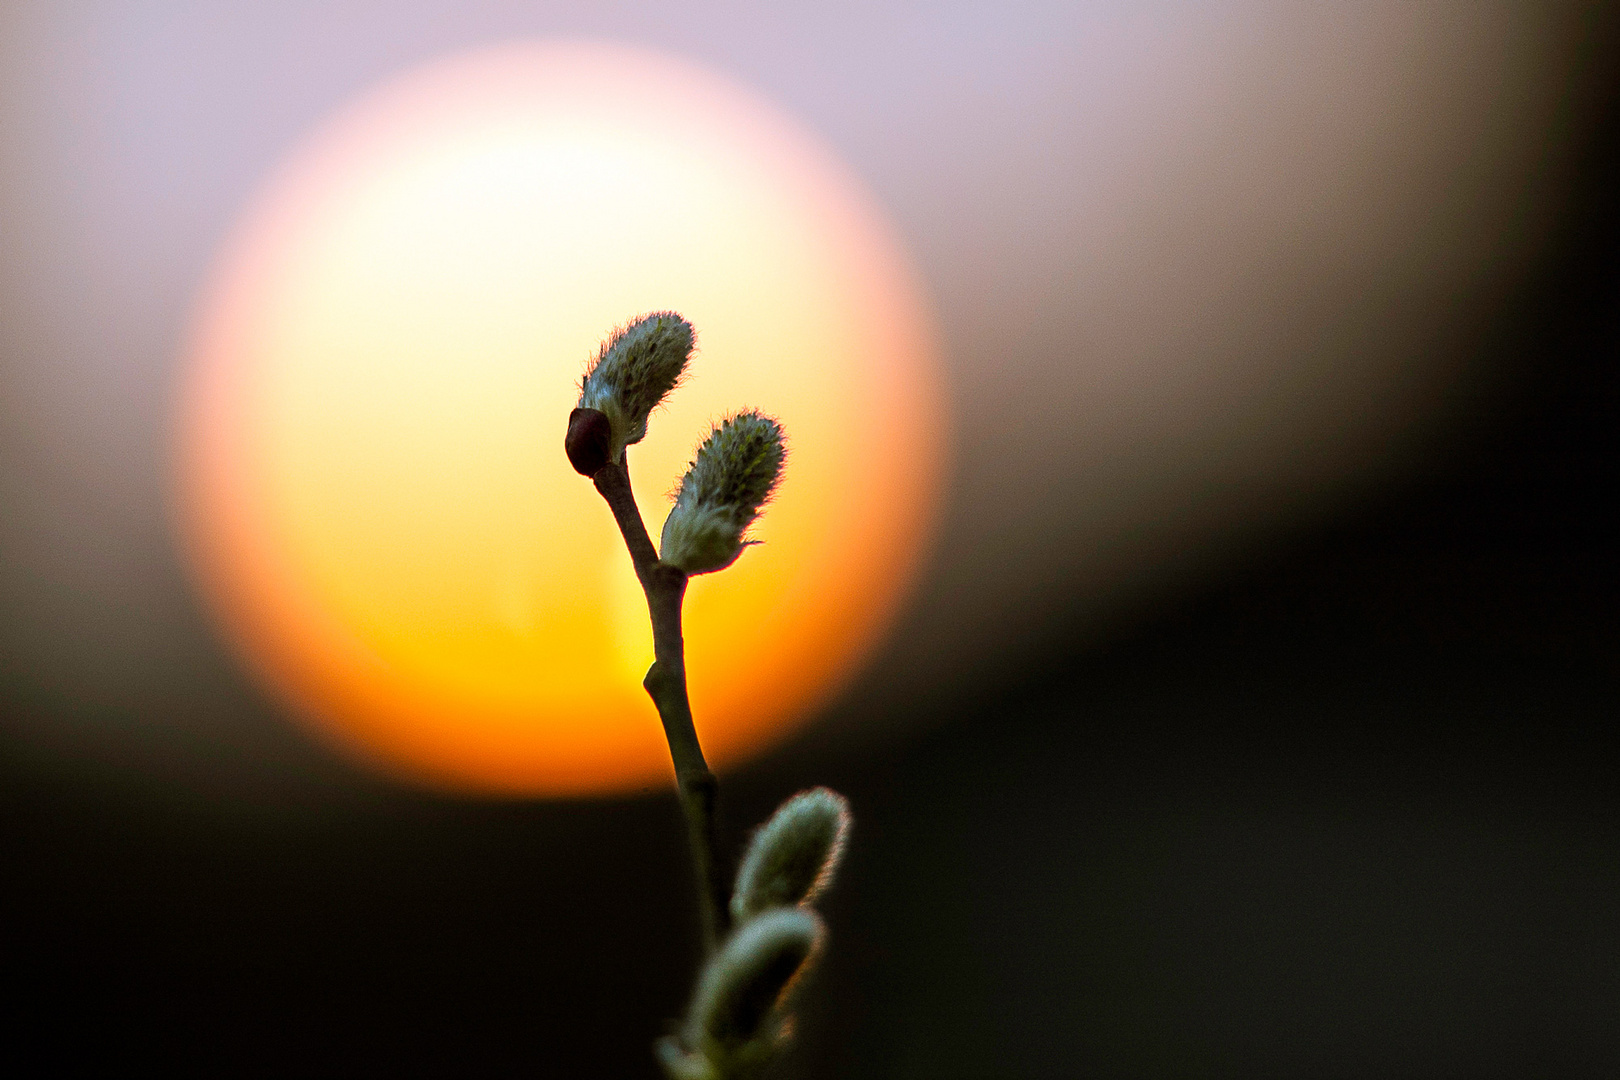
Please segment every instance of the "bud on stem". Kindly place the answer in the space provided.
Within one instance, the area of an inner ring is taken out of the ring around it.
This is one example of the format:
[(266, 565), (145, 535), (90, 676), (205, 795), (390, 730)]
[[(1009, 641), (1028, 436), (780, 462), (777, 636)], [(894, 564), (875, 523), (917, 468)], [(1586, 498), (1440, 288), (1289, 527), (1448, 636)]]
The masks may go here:
[[(593, 410), (605, 416), (609, 426), (608, 460), (618, 463), (624, 448), (644, 438), (649, 414), (681, 380), (695, 343), (692, 325), (676, 313), (667, 311), (648, 314), (611, 333), (582, 380), (578, 410)], [(585, 472), (578, 462), (575, 469)], [(594, 457), (585, 457), (586, 465)]]
[(730, 909), (738, 926), (770, 909), (808, 903), (830, 884), (848, 834), (850, 819), (846, 799), (825, 787), (803, 792), (786, 801), (752, 837), (738, 872)]
[(761, 1065), (778, 1050), (785, 1036), (786, 1005), (798, 980), (820, 949), (825, 934), (818, 917), (804, 908), (772, 910), (736, 931), (704, 967), (681, 1033), (658, 1047), (667, 1072), (676, 1077), (729, 1077)]
[(782, 429), (776, 421), (750, 410), (722, 420), (701, 444), (676, 493), (675, 504), (665, 522), (660, 541), (660, 560), (691, 575), (713, 572), (731, 565), (750, 542), (744, 536), (779, 482), (786, 451)]

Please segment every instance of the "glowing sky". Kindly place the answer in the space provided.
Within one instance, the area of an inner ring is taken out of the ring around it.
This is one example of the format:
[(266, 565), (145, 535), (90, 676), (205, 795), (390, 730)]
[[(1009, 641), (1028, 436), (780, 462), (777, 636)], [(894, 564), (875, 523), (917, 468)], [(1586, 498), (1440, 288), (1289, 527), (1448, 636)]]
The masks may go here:
[(898, 244), (857, 184), (816, 141), (771, 107), (707, 72), (644, 50), (583, 44), (531, 44), (467, 53), (395, 79), (340, 113), (293, 155), (252, 204), (224, 254), (199, 309), (179, 426), (179, 512), (193, 567), (238, 651), (273, 691), (316, 729), (394, 773), (457, 789), (550, 794), (621, 790), (661, 783), (669, 768), (658, 721), (638, 682), (652, 656), (644, 603), (605, 505), (565, 461), (560, 442), (584, 362), (611, 327), (650, 309), (680, 310), (699, 331), (691, 375), (631, 453), (632, 476), (648, 527), (656, 538), (671, 488), (712, 418), (747, 405), (780, 417), (791, 441), (786, 480), (754, 534), (764, 542), (726, 572), (697, 579), (688, 594), (686, 636), (694, 712), (712, 762), (733, 763), (787, 731), (844, 679), (886, 626), (925, 544), (942, 466), (944, 415), (928, 312)]

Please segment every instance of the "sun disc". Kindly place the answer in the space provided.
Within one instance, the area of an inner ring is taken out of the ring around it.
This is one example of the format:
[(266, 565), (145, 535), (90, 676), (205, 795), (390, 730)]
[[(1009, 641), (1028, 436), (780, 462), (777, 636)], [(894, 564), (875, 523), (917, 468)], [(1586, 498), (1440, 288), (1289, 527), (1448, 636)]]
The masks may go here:
[(670, 771), (656, 714), (638, 684), (652, 656), (645, 606), (612, 520), (590, 484), (569, 469), (560, 442), (584, 362), (611, 327), (648, 310), (678, 309), (699, 331), (691, 374), (631, 452), (634, 487), (654, 538), (669, 504), (665, 498), (712, 419), (746, 406), (778, 416), (790, 436), (790, 461), (779, 495), (755, 529), (762, 542), (729, 570), (693, 580), (685, 630), (693, 707), (709, 758), (723, 768), (780, 739), (838, 687), (882, 635), (924, 550), (939, 491), (945, 424), (931, 319), (899, 243), (861, 188), (816, 139), (757, 97), (701, 69), (639, 48), (538, 42), (486, 50), (439, 62), (387, 84), (340, 113), (291, 156), (244, 215), (205, 291), (191, 340), (177, 427), (178, 520), (187, 557), (230, 642), (264, 684), (314, 730), (396, 775), (466, 791), (558, 795), (629, 790), (664, 781)]

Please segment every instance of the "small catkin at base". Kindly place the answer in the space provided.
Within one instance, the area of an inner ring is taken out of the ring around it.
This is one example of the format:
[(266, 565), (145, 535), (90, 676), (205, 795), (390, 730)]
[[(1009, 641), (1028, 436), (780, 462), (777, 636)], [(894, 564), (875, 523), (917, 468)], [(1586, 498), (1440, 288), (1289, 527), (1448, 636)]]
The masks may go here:
[(735, 931), (703, 967), (687, 1016), (679, 1034), (658, 1041), (657, 1054), (667, 1073), (675, 1080), (725, 1080), (752, 1075), (782, 1048), (787, 1032), (787, 1008), (797, 985), (824, 945), (825, 933), (820, 919), (806, 908), (778, 908), (759, 917)]
[(786, 801), (751, 839), (739, 868), (730, 906), (733, 919), (739, 925), (770, 909), (809, 903), (831, 883), (846, 842), (851, 822), (847, 800), (829, 788), (819, 787), (801, 793)]

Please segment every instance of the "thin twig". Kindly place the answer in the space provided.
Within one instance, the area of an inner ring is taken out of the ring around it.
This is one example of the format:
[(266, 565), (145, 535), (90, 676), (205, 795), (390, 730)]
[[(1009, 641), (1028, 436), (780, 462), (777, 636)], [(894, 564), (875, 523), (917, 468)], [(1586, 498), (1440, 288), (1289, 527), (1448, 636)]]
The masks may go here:
[(659, 561), (635, 501), (628, 474), (628, 452), (624, 451), (622, 464), (608, 463), (595, 473), (592, 481), (613, 512), (647, 599), (654, 640), (655, 660), (642, 682), (658, 711), (666, 733), (687, 826), (699, 896), (705, 954), (713, 954), (727, 928), (728, 914), (725, 882), (715, 858), (718, 784), (703, 755), (692, 717), (686, 683), (681, 614), (688, 577), (682, 570)]

